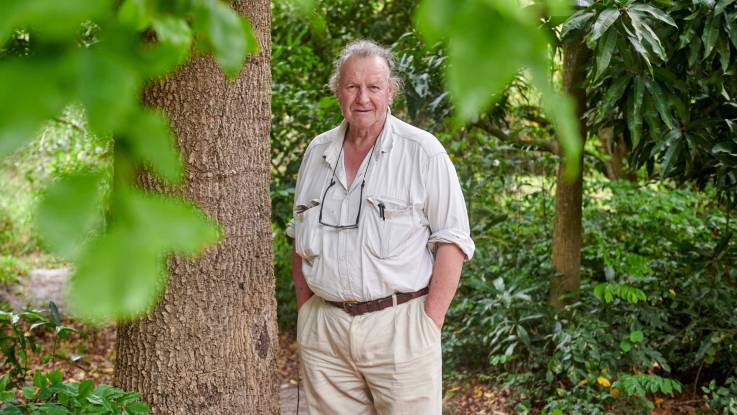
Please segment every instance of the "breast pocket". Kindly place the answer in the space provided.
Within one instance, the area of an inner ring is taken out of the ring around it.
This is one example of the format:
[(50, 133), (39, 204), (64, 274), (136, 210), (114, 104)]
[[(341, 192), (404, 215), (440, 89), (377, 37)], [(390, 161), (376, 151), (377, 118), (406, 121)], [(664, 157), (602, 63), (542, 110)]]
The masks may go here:
[(408, 202), (397, 199), (379, 196), (368, 196), (367, 200), (370, 207), (369, 216), (366, 221), (367, 228), (365, 238), (366, 247), (370, 253), (377, 257), (384, 259), (392, 258), (401, 255), (407, 243), (411, 238), (418, 223), (414, 216), (412, 205)]
[(295, 213), (295, 249), (296, 253), (305, 260), (311, 261), (316, 257), (320, 255), (321, 249), (321, 239), (319, 234), (320, 230), (319, 225), (319, 216), (320, 206), (318, 201), (312, 201), (309, 207), (305, 207), (301, 212)]

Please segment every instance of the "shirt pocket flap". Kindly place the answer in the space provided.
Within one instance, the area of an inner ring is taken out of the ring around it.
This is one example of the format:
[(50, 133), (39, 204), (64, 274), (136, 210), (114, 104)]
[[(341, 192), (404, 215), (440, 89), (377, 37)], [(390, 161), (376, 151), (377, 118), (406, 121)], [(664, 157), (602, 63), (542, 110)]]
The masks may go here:
[(412, 205), (408, 202), (399, 199), (382, 196), (368, 196), (367, 201), (378, 211), (380, 216), (386, 220), (411, 214)]

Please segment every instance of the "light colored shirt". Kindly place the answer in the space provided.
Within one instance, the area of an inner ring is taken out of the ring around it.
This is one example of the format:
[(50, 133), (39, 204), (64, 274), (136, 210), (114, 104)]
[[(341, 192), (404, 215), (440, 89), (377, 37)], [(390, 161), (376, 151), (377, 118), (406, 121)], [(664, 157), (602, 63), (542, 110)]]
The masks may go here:
[[(298, 175), (295, 192), (294, 217), (288, 226), (287, 234), (294, 239), (296, 253), (302, 258), (302, 270), (307, 284), (316, 295), (330, 301), (366, 301), (389, 296), (396, 292), (413, 292), (428, 286), (432, 273), (436, 243), (454, 243), (464, 252), (467, 261), (472, 257), (474, 250), (465, 203), (456, 171), (444, 148), (432, 134), (412, 126), (388, 114), (384, 127), (376, 142), (374, 149), (366, 155), (349, 188), (344, 168), (342, 146), (347, 127), (345, 120), (339, 127), (315, 137), (306, 149)], [(334, 225), (354, 225), (361, 205), (357, 229), (336, 229), (318, 223), (322, 206), (322, 223)], [(331, 181), (335, 167), (335, 184), (325, 193)], [(359, 197), (364, 179), (363, 198)]]

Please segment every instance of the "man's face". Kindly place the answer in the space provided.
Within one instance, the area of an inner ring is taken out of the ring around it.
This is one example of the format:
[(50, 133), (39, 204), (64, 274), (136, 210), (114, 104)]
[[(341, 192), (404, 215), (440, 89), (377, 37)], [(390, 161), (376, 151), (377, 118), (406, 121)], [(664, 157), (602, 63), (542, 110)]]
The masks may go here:
[(344, 117), (351, 127), (360, 130), (368, 129), (378, 124), (382, 126), (390, 103), (394, 93), (394, 89), (389, 79), (389, 69), (383, 59), (377, 56), (369, 56), (365, 57), (355, 56), (348, 59), (342, 66), (337, 93), (337, 97)]

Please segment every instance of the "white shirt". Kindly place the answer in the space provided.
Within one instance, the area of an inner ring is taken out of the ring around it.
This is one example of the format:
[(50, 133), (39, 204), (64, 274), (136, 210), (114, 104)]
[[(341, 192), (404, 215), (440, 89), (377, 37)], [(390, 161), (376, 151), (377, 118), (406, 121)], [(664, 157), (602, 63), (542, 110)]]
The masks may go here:
[[(348, 189), (341, 150), (347, 126), (345, 121), (338, 127), (315, 137), (306, 149), (298, 175), (295, 193), (294, 218), (287, 227), (287, 235), (295, 239), (295, 250), (302, 259), (302, 270), (308, 286), (316, 295), (330, 301), (366, 301), (389, 296), (396, 292), (413, 292), (428, 286), (433, 267), (435, 243), (455, 243), (469, 260), (474, 252), (465, 203), (455, 169), (444, 148), (432, 134), (412, 126), (388, 114), (384, 127), (376, 142), (374, 149), (367, 154)], [(318, 223), (324, 193), (330, 183), (335, 166), (335, 184), (327, 191), (322, 208), (322, 222), (334, 225), (355, 225), (360, 202), (361, 211), (357, 229), (335, 229)], [(364, 178), (363, 199), (359, 199)]]

